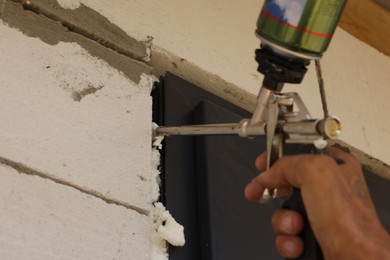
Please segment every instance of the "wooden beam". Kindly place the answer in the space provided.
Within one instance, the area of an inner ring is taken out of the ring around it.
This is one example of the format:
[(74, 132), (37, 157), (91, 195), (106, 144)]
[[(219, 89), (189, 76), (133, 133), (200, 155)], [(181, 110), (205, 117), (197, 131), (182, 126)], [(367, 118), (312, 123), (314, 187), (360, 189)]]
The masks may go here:
[(357, 38), (363, 41), (386, 55), (390, 56), (390, 12), (372, 0), (349, 0), (346, 7), (339, 24), (339, 26)]

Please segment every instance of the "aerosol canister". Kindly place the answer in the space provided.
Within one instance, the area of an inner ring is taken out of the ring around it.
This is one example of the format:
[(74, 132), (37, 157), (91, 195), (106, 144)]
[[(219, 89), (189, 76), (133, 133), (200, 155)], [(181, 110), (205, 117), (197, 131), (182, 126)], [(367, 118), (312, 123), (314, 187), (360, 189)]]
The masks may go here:
[(268, 47), (282, 56), (289, 56), (307, 59), (319, 59), (326, 50), (329, 44), (346, 3), (346, 0), (265, 0), (264, 4), (257, 22), (257, 27), (256, 34), (261, 39), (263, 47)]

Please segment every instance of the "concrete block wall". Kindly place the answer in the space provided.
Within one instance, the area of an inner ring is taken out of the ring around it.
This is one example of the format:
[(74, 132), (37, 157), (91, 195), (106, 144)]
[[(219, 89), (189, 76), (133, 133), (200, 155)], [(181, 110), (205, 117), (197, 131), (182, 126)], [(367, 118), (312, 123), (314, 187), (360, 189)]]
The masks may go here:
[[(156, 185), (156, 169), (152, 167), (151, 133), (152, 129), (150, 92), (154, 78), (150, 74), (152, 68), (143, 62), (148, 59), (148, 48), (146, 44), (135, 40), (91, 9), (82, 10), (86, 17), (76, 13), (67, 17), (67, 11), (62, 9), (53, 1), (2, 1), (1, 5), (0, 38), (0, 123), (0, 259), (151, 259), (151, 237), (153, 233), (153, 221), (150, 216), (151, 206), (157, 195), (152, 189)], [(87, 26), (97, 21), (101, 24), (97, 31)]]
[[(255, 70), (254, 51), (260, 44), (254, 35), (255, 24), (262, 0), (242, 1), (202, 0), (198, 1), (168, 0), (164, 1), (126, 0), (99, 1), (85, 0), (0, 0), (0, 219), (0, 259), (149, 259), (151, 255), (151, 237), (154, 232), (150, 216), (151, 202), (156, 199), (156, 170), (152, 164), (151, 131), (151, 99), (149, 95), (153, 79), (152, 74), (159, 75), (169, 70), (244, 108), (251, 109), (263, 77)], [(349, 146), (361, 150), (363, 159), (371, 156), (389, 164), (390, 160), (387, 154), (390, 144), (389, 105), (390, 59), (338, 28), (331, 46), (322, 61), (328, 96), (330, 112), (340, 116), (344, 125), (343, 141)], [(285, 91), (298, 91), (314, 116), (321, 116), (320, 100), (314, 68), (312, 66), (302, 86), (288, 86)], [(388, 176), (387, 168), (382, 168), (383, 175)]]
[(0, 259), (119, 259), (149, 259), (150, 243), (150, 221), (146, 216), (120, 205), (110, 204), (100, 198), (38, 176), (29, 175), (7, 166), (0, 165), (0, 205), (1, 209), (0, 238)]

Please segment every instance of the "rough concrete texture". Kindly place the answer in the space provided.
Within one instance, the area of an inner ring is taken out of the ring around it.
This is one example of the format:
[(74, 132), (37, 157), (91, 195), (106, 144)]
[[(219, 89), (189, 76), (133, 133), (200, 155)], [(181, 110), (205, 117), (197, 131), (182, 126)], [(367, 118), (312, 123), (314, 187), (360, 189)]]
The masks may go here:
[(3, 10), (4, 4), (4, 0), (0, 0), (0, 17), (1, 17)]
[(138, 41), (129, 36), (121, 29), (113, 24), (106, 18), (96, 11), (84, 5), (80, 5), (76, 10), (63, 9), (55, 0), (22, 0), (25, 9), (30, 10), (43, 15), (53, 20), (58, 21), (64, 26), (70, 30), (90, 38), (99, 43), (131, 58), (143, 61), (149, 60), (149, 56), (147, 50), (146, 42)]
[[(106, 61), (113, 67), (121, 71), (131, 79), (136, 82), (139, 82), (141, 73), (150, 74), (151, 68), (147, 65), (141, 62), (132, 59), (100, 44), (78, 33), (72, 32), (67, 28), (63, 26), (60, 22), (52, 20), (46, 17), (24, 9), (20, 3), (7, 1), (4, 6), (1, 18), (8, 24), (19, 29), (26, 35), (39, 38), (43, 41), (49, 44), (54, 45), (60, 42), (76, 42), (86, 49), (90, 54)], [(144, 44), (141, 43), (132, 48), (129, 43), (126, 47), (129, 52), (139, 53), (137, 49), (142, 48), (145, 53), (146, 49)], [(94, 14), (91, 18), (95, 18), (101, 21), (99, 24), (103, 23), (104, 19), (88, 8), (84, 7), (80, 12), (90, 12)], [(103, 35), (109, 30), (118, 31), (115, 26), (108, 24), (107, 26), (103, 26), (101, 30), (101, 35)], [(93, 24), (93, 20), (89, 21), (90, 18), (85, 19), (91, 24)], [(123, 42), (126, 43), (127, 39), (123, 36)]]
[(30, 38), (0, 22), (0, 75), (1, 100), (0, 105), (0, 157), (26, 165), (36, 171), (81, 187), (90, 192), (128, 206), (146, 214), (153, 199), (150, 194), (151, 184), (155, 179), (151, 172), (151, 133), (152, 129), (151, 114), (152, 101), (150, 95), (151, 79), (145, 75), (138, 86), (105, 62), (94, 57), (75, 43), (60, 43), (54, 46), (48, 45), (36, 38)]
[(0, 206), (1, 210), (0, 233), (0, 259), (125, 259), (149, 259), (150, 235), (150, 218), (120, 206), (106, 204), (104, 201), (69, 188), (35, 176), (29, 176), (18, 172), (11, 168), (0, 165)]
[[(150, 214), (151, 202), (158, 198), (157, 170), (151, 163), (156, 160), (156, 151), (152, 155), (151, 140), (151, 101), (150, 92), (154, 78), (149, 76), (152, 67), (132, 58), (142, 60), (147, 58), (127, 53), (121, 47), (131, 51), (138, 48), (131, 45), (121, 31), (91, 9), (83, 6), (73, 13), (62, 10), (53, 2), (45, 1), (13, 1), (0, 1), (0, 57), (0, 121), (3, 125), (0, 129), (0, 209), (2, 221), (0, 225), (0, 259), (151, 259), (151, 236), (154, 231)], [(105, 40), (106, 36), (120, 45), (114, 45)], [(112, 30), (120, 39), (113, 37), (106, 30)], [(139, 43), (147, 54), (147, 43)]]

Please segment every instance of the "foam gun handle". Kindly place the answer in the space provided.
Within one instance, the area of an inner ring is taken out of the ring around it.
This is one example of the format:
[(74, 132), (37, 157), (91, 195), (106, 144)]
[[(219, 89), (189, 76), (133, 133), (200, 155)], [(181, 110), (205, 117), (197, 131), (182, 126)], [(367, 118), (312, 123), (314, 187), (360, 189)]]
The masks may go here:
[(302, 215), (304, 222), (304, 227), (301, 233), (299, 234), (302, 239), (304, 243), (304, 251), (302, 255), (295, 259), (304, 260), (320, 260), (324, 259), (322, 251), (315, 237), (308, 220), (306, 211), (303, 202), (301, 195), (300, 189), (294, 188), (291, 196), (283, 203), (282, 208), (296, 211)]

